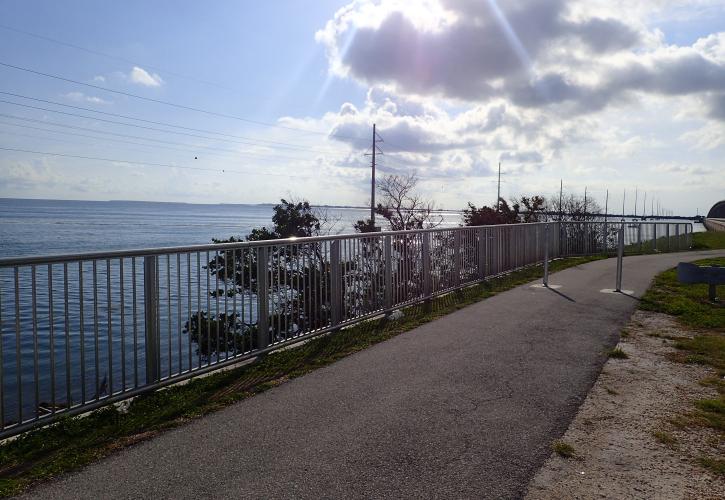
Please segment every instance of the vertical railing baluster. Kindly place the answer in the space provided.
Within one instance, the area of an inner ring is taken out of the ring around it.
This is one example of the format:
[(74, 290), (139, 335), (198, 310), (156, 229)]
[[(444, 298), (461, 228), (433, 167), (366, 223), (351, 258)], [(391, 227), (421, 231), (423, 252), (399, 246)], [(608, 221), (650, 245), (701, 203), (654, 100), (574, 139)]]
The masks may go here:
[(33, 372), (35, 404), (35, 410), (34, 414), (35, 418), (39, 417), (40, 396), (39, 385), (39, 357), (37, 314), (37, 302), (36, 279), (36, 265), (31, 266), (32, 308), (32, 324), (33, 346)]
[(126, 350), (125, 327), (125, 310), (124, 265), (124, 257), (119, 257), (119, 272), (120, 312), (120, 345), (121, 349), (120, 352), (121, 374), (121, 392), (125, 392), (126, 388)]
[(94, 327), (94, 360), (95, 366), (94, 370), (95, 376), (95, 394), (94, 399), (98, 399), (100, 395), (100, 380), (99, 373), (100, 369), (99, 358), (99, 335), (98, 312), (97, 276), (97, 262), (94, 258), (92, 262), (93, 309)]
[(133, 343), (134, 365), (134, 388), (138, 388), (138, 331), (137, 296), (136, 257), (132, 257), (131, 261), (132, 269), (132, 305), (133, 327)]
[(158, 285), (158, 272), (157, 257), (154, 255), (148, 255), (144, 257), (144, 307), (145, 329), (145, 351), (146, 373), (146, 385), (151, 385), (157, 383), (160, 379), (160, 365), (159, 361), (160, 341), (160, 337), (158, 327), (158, 298), (159, 294)]
[(388, 310), (392, 309), (393, 305), (392, 258), (392, 236), (386, 234), (384, 237), (383, 251), (384, 279), (384, 309)]
[(70, 409), (72, 405), (71, 378), (70, 340), (70, 328), (69, 305), (69, 299), (68, 295), (69, 291), (68, 282), (68, 264), (63, 262), (64, 292), (64, 332), (65, 342), (64, 346), (65, 350), (65, 368), (66, 390), (66, 409)]
[(331, 320), (332, 326), (338, 325), (341, 321), (342, 314), (341, 307), (341, 299), (342, 279), (340, 266), (341, 264), (341, 255), (340, 240), (333, 240), (330, 246), (330, 282)]
[(18, 424), (23, 424), (23, 399), (22, 376), (21, 330), (20, 325), (20, 300), (19, 269), (16, 265), (14, 269), (15, 320), (16, 367), (16, 382), (18, 393)]
[(51, 409), (51, 413), (56, 413), (56, 397), (55, 364), (54, 318), (53, 301), (53, 283), (52, 276), (53, 268), (52, 264), (48, 264), (47, 268), (48, 276), (48, 315), (49, 321), (50, 369)]
[(456, 288), (460, 286), (461, 281), (460, 277), (461, 267), (461, 230), (453, 230), (454, 241), (453, 256), (454, 261), (453, 280), (452, 285)]
[(3, 304), (2, 300), (3, 290), (3, 285), (2, 274), (0, 274), (0, 430), (5, 429), (5, 418), (4, 401), (5, 397), (4, 376), (5, 365), (4, 360), (4, 344), (3, 311)]
[(423, 295), (428, 299), (432, 294), (431, 265), (430, 240), (430, 235), (427, 231), (420, 234), (422, 239), (421, 252), (422, 261)]
[(113, 343), (112, 320), (112, 306), (111, 283), (111, 276), (110, 259), (106, 259), (106, 283), (107, 305), (107, 332), (108, 344), (107, 348), (108, 354), (107, 394), (110, 397), (113, 393)]
[(261, 349), (266, 348), (269, 344), (269, 290), (268, 247), (264, 246), (257, 247), (257, 329), (256, 348)]
[(182, 331), (183, 329), (181, 325), (182, 303), (181, 278), (181, 254), (177, 252), (176, 257), (177, 257), (176, 261), (177, 266), (176, 270), (177, 276), (177, 299), (176, 303), (177, 315), (177, 324), (178, 346), (178, 369), (177, 374), (181, 374), (183, 371), (182, 337)]
[(85, 350), (85, 325), (84, 302), (83, 273), (83, 261), (79, 261), (78, 265), (79, 269), (79, 327), (80, 349), (80, 361), (81, 383), (81, 404), (86, 404), (86, 383)]

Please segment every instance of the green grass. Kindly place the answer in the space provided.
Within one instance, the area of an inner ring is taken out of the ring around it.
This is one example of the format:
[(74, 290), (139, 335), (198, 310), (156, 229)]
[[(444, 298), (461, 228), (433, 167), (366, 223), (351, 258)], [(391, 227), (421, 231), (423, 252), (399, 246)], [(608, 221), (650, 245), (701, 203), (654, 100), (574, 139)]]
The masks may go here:
[(676, 446), (677, 442), (676, 438), (669, 433), (662, 431), (653, 431), (653, 435), (657, 441), (671, 448)]
[(629, 358), (629, 355), (619, 347), (616, 347), (616, 348), (609, 350), (607, 354), (610, 358), (621, 359), (625, 359)]
[(557, 440), (552, 443), (552, 448), (555, 453), (564, 458), (573, 458), (576, 454), (575, 449), (569, 444), (561, 440)]
[(693, 233), (692, 248), (694, 250), (721, 249), (725, 249), (725, 232), (705, 231), (707, 232), (701, 232)]
[[(397, 335), (474, 303), (541, 277), (543, 273), (542, 266), (532, 266), (432, 300), (428, 305), (422, 304), (405, 308), (403, 318), (396, 321), (382, 319), (365, 322), (329, 335), (318, 337), (293, 349), (274, 352), (251, 364), (193, 380), (188, 383), (149, 393), (133, 400), (125, 414), (113, 407), (104, 408), (83, 418), (65, 418), (51, 426), (30, 432), (0, 446), (0, 496), (16, 495), (34, 483), (71, 471), (122, 448), (150, 438), (157, 434), (261, 392)], [(603, 258), (598, 256), (552, 261), (549, 268), (553, 272)]]
[[(697, 400), (694, 404), (694, 411), (686, 415), (681, 415), (669, 421), (676, 427), (685, 429), (697, 426), (709, 427), (718, 432), (721, 440), (725, 435), (725, 343), (725, 308), (722, 304), (712, 303), (708, 300), (707, 285), (686, 285), (678, 282), (675, 269), (671, 269), (658, 275), (640, 303), (642, 309), (665, 313), (675, 316), (686, 326), (696, 329), (697, 333), (692, 337), (667, 337), (674, 341), (674, 346), (678, 351), (668, 356), (671, 360), (684, 363), (704, 365), (714, 368), (717, 373), (700, 381), (701, 385), (714, 387), (718, 393), (715, 398)], [(725, 474), (725, 460), (703, 457), (697, 462), (719, 475)], [(699, 238), (700, 245), (712, 245), (725, 243), (725, 237), (713, 238), (709, 235), (719, 235), (724, 233), (694, 233), (707, 235)], [(725, 265), (725, 258), (717, 258), (697, 261), (698, 265)], [(660, 438), (656, 434), (656, 438), (665, 444)]]
[[(640, 305), (642, 309), (670, 314), (679, 318), (685, 325), (696, 328), (711, 329), (725, 331), (725, 305), (711, 303), (708, 298), (708, 285), (686, 285), (677, 281), (676, 269), (671, 269), (656, 276), (652, 285), (642, 299)], [(695, 263), (701, 265), (712, 265), (725, 266), (725, 258), (703, 259)], [(720, 291), (725, 287), (719, 287)]]
[(707, 469), (720, 476), (725, 476), (725, 459), (721, 459), (704, 456), (698, 459), (698, 463)]

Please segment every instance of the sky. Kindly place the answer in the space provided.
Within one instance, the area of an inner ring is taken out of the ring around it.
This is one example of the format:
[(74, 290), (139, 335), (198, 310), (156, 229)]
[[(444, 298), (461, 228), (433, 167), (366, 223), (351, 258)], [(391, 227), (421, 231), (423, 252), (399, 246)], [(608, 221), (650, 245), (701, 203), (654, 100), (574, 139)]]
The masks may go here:
[(99, 200), (140, 200), (200, 203), (267, 203), (283, 197), (304, 198), (315, 204), (358, 205), (369, 203), (372, 123), (380, 135), (377, 175), (416, 173), (419, 192), (446, 210), (495, 203), (499, 161), (502, 196), (557, 195), (562, 181), (565, 192), (588, 196), (618, 214), (624, 201), (627, 213), (666, 209), (683, 216), (704, 213), (725, 195), (725, 1), (484, 0), (228, 1), (20, 1), (0, 0), (0, 197)]

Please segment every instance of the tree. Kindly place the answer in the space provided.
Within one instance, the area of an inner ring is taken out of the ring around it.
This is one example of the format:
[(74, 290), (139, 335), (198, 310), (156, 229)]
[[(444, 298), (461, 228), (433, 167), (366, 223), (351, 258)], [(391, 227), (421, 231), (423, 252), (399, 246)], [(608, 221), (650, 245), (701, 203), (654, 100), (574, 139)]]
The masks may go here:
[(590, 198), (586, 199), (586, 204), (584, 197), (569, 193), (560, 199), (559, 196), (552, 196), (548, 201), (548, 211), (551, 213), (559, 213), (555, 220), (570, 221), (594, 221), (599, 218), (593, 214), (601, 213), (602, 209), (596, 201)]
[[(418, 180), (415, 174), (399, 175), (386, 175), (376, 185), (380, 200), (374, 211), (386, 220), (390, 230), (394, 231), (430, 228), (438, 226), (442, 221), (442, 216), (435, 214), (435, 206), (433, 202), (425, 199), (415, 192)], [(354, 227), (359, 232), (370, 232), (374, 230), (371, 220), (358, 220)]]
[[(257, 249), (248, 247), (231, 250), (219, 250), (205, 266), (210, 278), (214, 279), (215, 288), (208, 291), (210, 298), (228, 298), (240, 295), (249, 299), (258, 292), (258, 268), (266, 269), (268, 290), (270, 297), (270, 317), (267, 322), (273, 340), (322, 324), (329, 311), (329, 290), (315, 285), (321, 283), (329, 265), (319, 243), (313, 242), (294, 245), (269, 246), (266, 263), (259, 267)], [(210, 306), (208, 311), (197, 311), (188, 318), (184, 330), (196, 345), (198, 354), (207, 357), (232, 352), (245, 352), (251, 349), (257, 331), (258, 319), (250, 313), (245, 317), (241, 312), (212, 311)], [(253, 229), (245, 239), (234, 237), (224, 240), (214, 239), (215, 244), (275, 240), (297, 237), (319, 236), (328, 229), (326, 214), (315, 211), (307, 201), (282, 201), (273, 207), (272, 228), (263, 227)]]

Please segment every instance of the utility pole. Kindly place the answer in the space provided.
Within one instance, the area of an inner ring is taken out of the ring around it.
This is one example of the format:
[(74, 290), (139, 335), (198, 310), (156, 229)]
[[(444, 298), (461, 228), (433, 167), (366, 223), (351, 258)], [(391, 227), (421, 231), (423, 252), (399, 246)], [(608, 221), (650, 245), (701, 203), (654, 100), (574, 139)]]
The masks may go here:
[(647, 194), (645, 190), (644, 196), (642, 214), (643, 218), (646, 218), (646, 196)]
[(497, 188), (496, 209), (497, 214), (499, 211), (500, 190), (501, 176), (501, 163), (499, 160), (498, 167), (498, 183)]
[(638, 188), (636, 187), (635, 191), (635, 195), (634, 212), (634, 216), (636, 219), (637, 213), (638, 195)]
[(382, 138), (376, 133), (376, 124), (373, 124), (372, 145), (372, 150), (369, 154), (371, 157), (371, 193), (370, 214), (370, 218), (372, 231), (377, 231), (378, 229), (375, 225), (375, 203), (376, 181), (375, 175), (376, 173), (376, 153), (384, 154), (377, 146), (377, 142), (383, 142)]
[(605, 224), (607, 222), (608, 206), (608, 189), (606, 190), (605, 205), (605, 215), (604, 220)]
[(587, 186), (585, 186), (584, 199), (584, 218), (586, 221), (587, 207)]
[(624, 219), (625, 214), (625, 210), (626, 192), (626, 187), (623, 192), (622, 211), (622, 216)]
[(376, 134), (376, 125), (374, 122), (373, 126), (372, 147), (372, 159), (371, 166), (372, 164), (371, 187), (371, 224), (374, 229), (375, 226), (375, 193), (376, 189), (375, 182), (376, 156)]
[(561, 222), (563, 219), (562, 203), (563, 195), (563, 179), (560, 179), (560, 189), (559, 210), (559, 221)]

